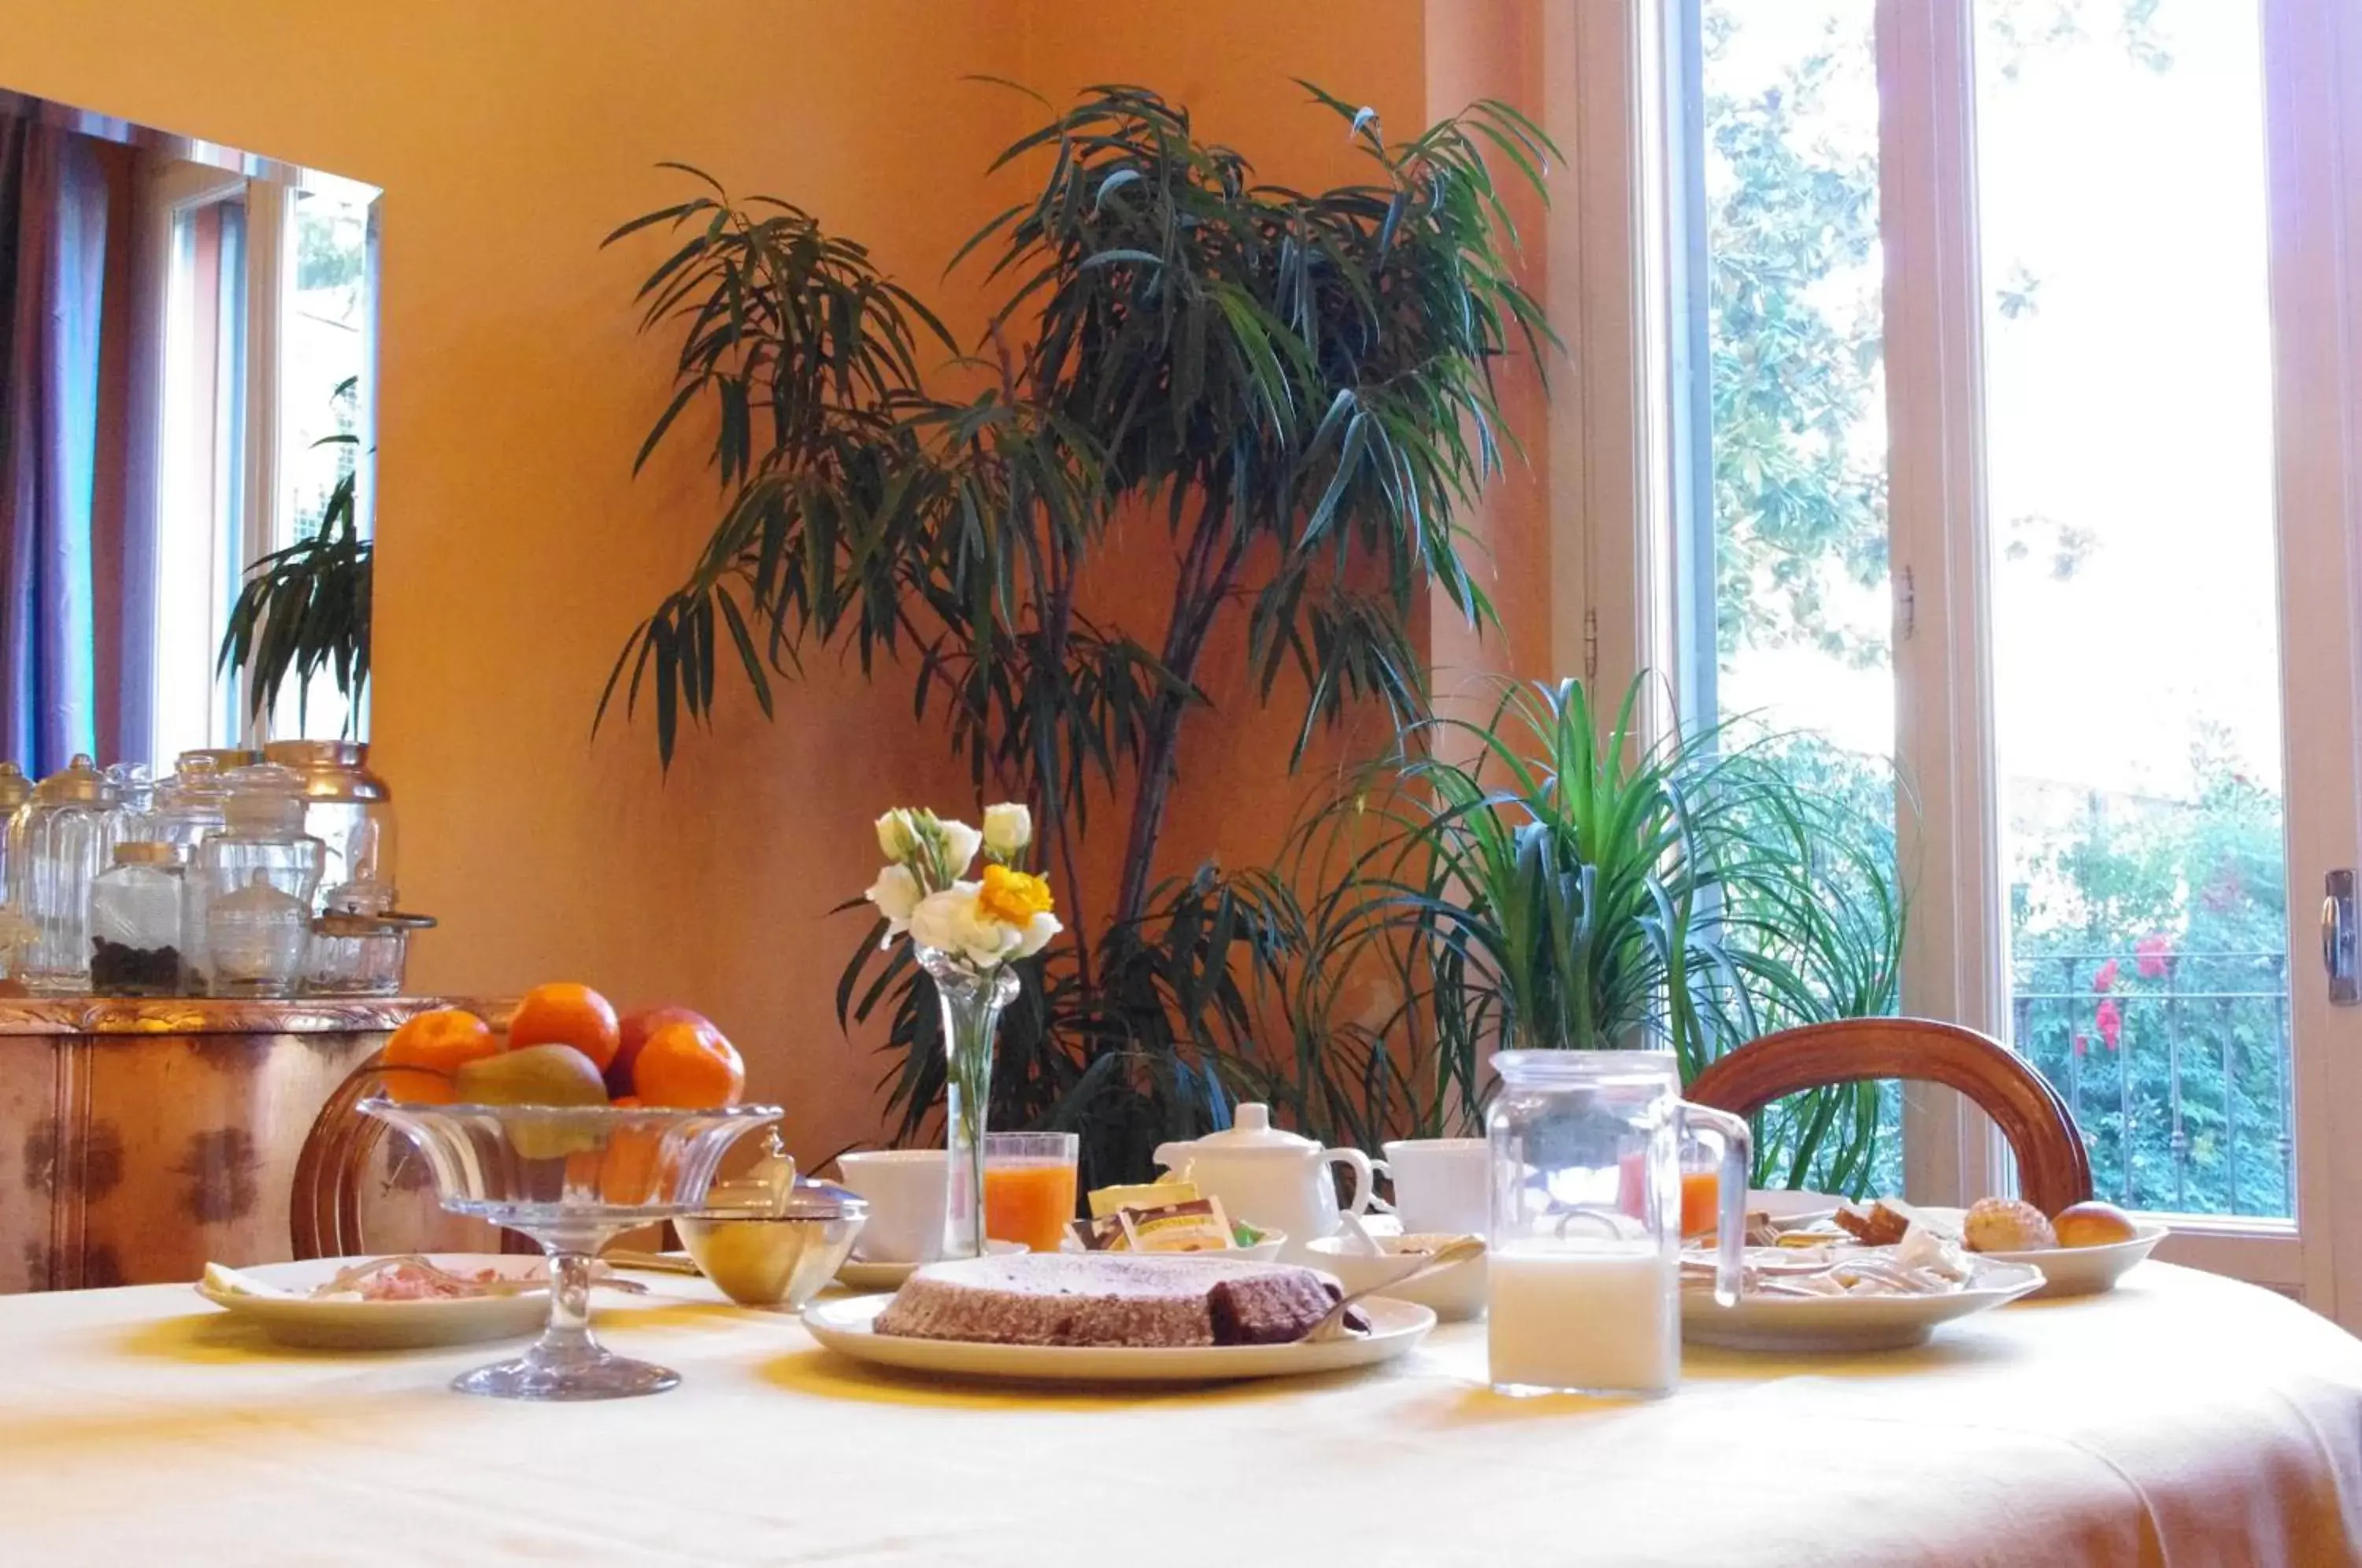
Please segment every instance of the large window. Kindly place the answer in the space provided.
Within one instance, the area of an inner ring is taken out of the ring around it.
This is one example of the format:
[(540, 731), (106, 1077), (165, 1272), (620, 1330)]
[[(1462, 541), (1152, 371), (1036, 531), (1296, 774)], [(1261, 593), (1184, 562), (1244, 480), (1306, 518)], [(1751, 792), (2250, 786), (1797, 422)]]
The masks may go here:
[[(2350, 231), (2354, 183), (2337, 161), (2351, 55), (2327, 44), (2356, 18), (2320, 0), (1628, 0), (1639, 58), (1669, 85), (1638, 178), (1663, 182), (1664, 261), (1661, 403), (1672, 466), (1663, 539), (1670, 644), (1630, 611), (1638, 657), (1677, 666), (1684, 723), (1752, 723), (1820, 737), (1797, 754), (1823, 785), (1889, 803), (1915, 925), (1900, 1004), (2002, 1035), (2060, 1090), (2085, 1131), (2100, 1196), (2285, 1248), (2328, 1214), (2323, 1164), (2303, 1154), (2332, 1114), (2301, 1085), (2325, 1079), (2324, 1042), (2353, 1022), (2328, 1010), (2312, 959), (2291, 957), (2292, 909), (2308, 930), (2323, 869), (2355, 859), (2349, 658), (2307, 667), (2303, 648), (2353, 646), (2353, 599), (2317, 595), (2327, 614), (2282, 612), (2356, 546), (2336, 480), (2349, 441), (2288, 411), (2339, 400), (2356, 353), (2338, 319), (2301, 318), (2292, 301), (2351, 297), (2336, 247), (2301, 239)], [(1903, 1131), (1945, 1155), (1929, 1197), (1970, 1196), (2006, 1181), (2005, 1165), (1955, 1110), (1914, 1102)], [(2325, 1277), (2283, 1249), (2253, 1270), (2288, 1285)]]
[[(134, 414), (155, 419), (159, 440), (154, 498), (156, 555), (150, 719), (144, 754), (160, 770), (184, 749), (247, 745), (255, 734), (244, 690), (215, 667), (231, 607), (250, 566), (312, 534), (340, 499), (352, 504), (368, 456), (366, 390), (372, 379), (373, 304), (370, 286), (370, 193), (337, 181), (303, 188), (183, 160), (151, 168), (146, 198), (160, 290), (159, 330), (134, 349), (156, 356), (154, 407)], [(300, 694), (290, 685), (269, 728), (275, 734), (361, 733), (365, 715), (349, 712), (325, 674)], [(368, 496), (359, 493), (355, 514), (367, 533)]]

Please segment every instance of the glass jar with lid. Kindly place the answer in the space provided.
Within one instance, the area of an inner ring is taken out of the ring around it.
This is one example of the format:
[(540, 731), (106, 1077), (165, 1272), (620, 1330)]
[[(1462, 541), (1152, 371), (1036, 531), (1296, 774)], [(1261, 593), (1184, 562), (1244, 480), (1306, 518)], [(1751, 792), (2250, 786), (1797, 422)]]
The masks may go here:
[(17, 955), (30, 941), (30, 926), (15, 912), (8, 876), (9, 826), (17, 812), (30, 800), (34, 786), (15, 762), (0, 762), (0, 979), (13, 978)]
[(411, 931), (433, 924), (430, 917), (400, 913), (394, 911), (392, 889), (375, 883), (355, 883), (331, 889), (324, 896), (325, 911), (314, 920), (302, 986), (304, 994), (326, 996), (392, 996), (400, 994), (406, 966), (407, 945)]
[(89, 982), (91, 888), (109, 863), (119, 828), (116, 789), (85, 755), (76, 755), (67, 767), (42, 780), (10, 822), (7, 856), (11, 907), (29, 925), (16, 975), (35, 995), (72, 995), (85, 991)]
[(205, 949), (208, 995), (226, 997), (285, 997), (292, 994), (304, 965), (312, 919), (309, 899), (283, 890), (266, 868), (249, 868), (245, 885), (226, 890), (216, 885), (206, 900)]
[(182, 877), (177, 852), (171, 845), (155, 840), (127, 840), (113, 846), (113, 865), (94, 880), (91, 893), (91, 990), (101, 996), (170, 996), (181, 991), (182, 961)]
[[(281, 995), (291, 989), (298, 975), (326, 852), (318, 838), (304, 831), (304, 803), (299, 778), (289, 769), (264, 764), (234, 770), (224, 778), (223, 826), (206, 834), (183, 880), (182, 933), (194, 988), (205, 995)], [(284, 909), (297, 909), (292, 951), (283, 976), (278, 975)], [(215, 901), (237, 898), (226, 923), (214, 920)], [(214, 948), (222, 939), (232, 942), (235, 951), (216, 955)], [(220, 958), (232, 961), (236, 973), (217, 972)], [(279, 899), (266, 899), (258, 889), (276, 891)]]
[(226, 772), (210, 751), (182, 752), (174, 773), (157, 786), (155, 818), (150, 836), (173, 846), (182, 866), (193, 866), (195, 852), (207, 834), (226, 826), (223, 802), (226, 793)]
[(116, 790), (116, 838), (117, 842), (152, 840), (157, 786), (146, 764), (117, 761), (102, 769), (105, 776)]
[(305, 804), (305, 830), (324, 841), (326, 857), (319, 906), (325, 913), (326, 891), (343, 887), (374, 885), (392, 894), (396, 887), (394, 805), (387, 784), (369, 768), (369, 746), (364, 743), (332, 740), (302, 739), (270, 742), (264, 748), (266, 762), (291, 769), (300, 778)]

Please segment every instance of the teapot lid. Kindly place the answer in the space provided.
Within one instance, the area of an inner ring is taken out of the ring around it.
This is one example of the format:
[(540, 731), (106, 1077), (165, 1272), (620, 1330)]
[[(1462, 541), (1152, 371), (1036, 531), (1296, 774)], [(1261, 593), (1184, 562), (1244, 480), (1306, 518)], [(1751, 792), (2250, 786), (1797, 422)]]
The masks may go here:
[(1258, 1101), (1237, 1105), (1231, 1128), (1198, 1138), (1189, 1146), (1194, 1153), (1218, 1151), (1225, 1154), (1259, 1151), (1281, 1151), (1300, 1154), (1321, 1147), (1315, 1140), (1271, 1126), (1268, 1105)]

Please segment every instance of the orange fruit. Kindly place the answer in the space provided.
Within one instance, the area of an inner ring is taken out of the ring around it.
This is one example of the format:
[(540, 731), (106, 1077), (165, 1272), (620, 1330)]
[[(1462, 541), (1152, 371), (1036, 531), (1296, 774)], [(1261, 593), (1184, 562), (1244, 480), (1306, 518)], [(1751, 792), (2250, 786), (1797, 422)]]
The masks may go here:
[(381, 1082), (386, 1095), (399, 1102), (447, 1104), (457, 1097), (450, 1077), (465, 1063), (499, 1054), (502, 1043), (481, 1018), (462, 1010), (440, 1009), (416, 1014), (397, 1028), (381, 1052)]
[(613, 1063), (620, 1049), (620, 1027), (615, 1010), (603, 996), (585, 985), (559, 982), (535, 986), (522, 997), (509, 1026), (510, 1048), (549, 1043), (568, 1045), (587, 1055), (602, 1073)]
[[(657, 1202), (667, 1195), (671, 1161), (663, 1149), (664, 1134), (657, 1129), (624, 1126), (611, 1132), (601, 1174), (601, 1196), (607, 1204), (636, 1206)], [(643, 1102), (628, 1095), (612, 1103), (625, 1109), (639, 1108)]]
[(605, 1072), (611, 1097), (631, 1093), (634, 1067), (639, 1053), (650, 1033), (668, 1022), (688, 1022), (712, 1031), (715, 1027), (708, 1018), (686, 1007), (668, 1005), (636, 1010), (623, 1015), (619, 1021), (619, 1052)]
[(684, 1109), (715, 1109), (736, 1104), (745, 1088), (745, 1067), (734, 1045), (715, 1029), (678, 1021), (663, 1024), (650, 1033), (635, 1064), (634, 1087), (638, 1097), (648, 1105)]

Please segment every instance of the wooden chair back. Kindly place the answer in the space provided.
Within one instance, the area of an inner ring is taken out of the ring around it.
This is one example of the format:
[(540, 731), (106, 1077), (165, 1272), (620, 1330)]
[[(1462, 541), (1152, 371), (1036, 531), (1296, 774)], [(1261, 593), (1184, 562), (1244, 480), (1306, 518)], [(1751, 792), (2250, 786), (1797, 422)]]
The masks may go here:
[[(433, 1180), (424, 1160), (405, 1138), (392, 1134), (388, 1124), (355, 1109), (375, 1086), (380, 1056), (373, 1054), (336, 1088), (316, 1117), (298, 1155), (290, 1198), (290, 1242), (295, 1259), (365, 1255), (374, 1251), (538, 1252), (521, 1236), (443, 1213), (436, 1205)], [(364, 1218), (378, 1239), (373, 1246), (363, 1239)]]
[(1749, 1042), (1707, 1066), (1683, 1092), (1690, 1100), (1746, 1117), (1785, 1095), (1819, 1087), (1887, 1078), (1941, 1083), (1964, 1094), (1992, 1118), (2015, 1154), (2022, 1197), (2049, 1216), (2093, 1195), (2088, 1151), (2070, 1109), (2048, 1082), (1998, 1041), (1962, 1026), (1924, 1019), (1882, 1018), (1842, 1021), (1786, 1030)]

